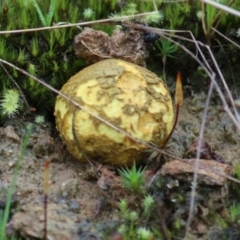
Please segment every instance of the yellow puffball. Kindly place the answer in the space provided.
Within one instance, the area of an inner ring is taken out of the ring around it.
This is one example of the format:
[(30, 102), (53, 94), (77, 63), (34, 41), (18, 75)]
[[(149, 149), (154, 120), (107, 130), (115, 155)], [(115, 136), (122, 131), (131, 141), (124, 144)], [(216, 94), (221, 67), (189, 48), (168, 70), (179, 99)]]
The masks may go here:
[[(172, 102), (169, 92), (164, 82), (155, 74), (137, 65), (120, 60), (114, 59), (109, 59), (97, 63), (85, 68), (69, 79), (69, 81), (62, 87), (61, 92), (65, 94), (88, 110), (130, 134), (135, 138), (145, 141), (149, 143), (162, 144), (169, 134), (172, 128), (174, 116)], [(82, 161), (86, 161), (84, 154), (91, 158), (101, 159), (105, 163), (112, 164), (118, 166), (129, 165), (140, 160), (145, 146), (135, 142), (109, 126), (88, 114), (87, 112), (79, 109), (62, 97), (58, 96), (56, 101), (55, 110), (56, 122), (57, 128), (66, 144), (69, 152), (76, 158)]]

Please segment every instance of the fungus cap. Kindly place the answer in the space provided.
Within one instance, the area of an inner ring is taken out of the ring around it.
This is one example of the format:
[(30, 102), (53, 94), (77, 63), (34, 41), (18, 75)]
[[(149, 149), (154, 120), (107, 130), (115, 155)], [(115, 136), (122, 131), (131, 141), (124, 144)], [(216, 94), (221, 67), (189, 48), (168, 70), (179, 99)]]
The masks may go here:
[[(75, 75), (62, 87), (60, 91), (96, 115), (113, 124), (138, 139), (150, 143), (154, 143), (161, 146), (170, 133), (173, 123), (174, 116), (172, 102), (169, 92), (164, 82), (155, 74), (146, 69), (139, 66), (122, 60), (112, 59), (108, 59), (94, 64), (82, 70)], [(86, 161), (84, 154), (91, 158), (96, 158), (100, 159), (104, 162), (118, 166), (129, 165), (134, 162), (141, 160), (142, 152), (146, 147), (130, 139), (122, 133), (117, 131), (89, 114), (85, 111), (78, 108), (61, 96), (57, 96), (55, 107), (56, 124), (62, 138), (65, 142), (68, 150), (74, 157), (82, 161)]]

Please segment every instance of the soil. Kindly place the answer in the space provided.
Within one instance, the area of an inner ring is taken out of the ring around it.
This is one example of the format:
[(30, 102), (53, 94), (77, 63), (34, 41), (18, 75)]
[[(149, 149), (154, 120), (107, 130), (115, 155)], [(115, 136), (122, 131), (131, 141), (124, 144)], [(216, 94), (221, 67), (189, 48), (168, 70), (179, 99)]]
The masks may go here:
[[(105, 227), (119, 223), (119, 216), (116, 209), (107, 196), (112, 194), (113, 189), (102, 190), (97, 183), (98, 176), (95, 169), (90, 163), (84, 164), (76, 161), (67, 151), (56, 131), (55, 126), (48, 123), (42, 124), (33, 123), (33, 128), (29, 143), (23, 158), (12, 203), (11, 221), (8, 227), (9, 234), (16, 231), (25, 237), (32, 237), (43, 238), (43, 168), (45, 160), (51, 160), (50, 166), (51, 178), (51, 192), (48, 198), (49, 214), (48, 220), (50, 225), (48, 233), (51, 239), (79, 239), (80, 233), (85, 237), (87, 233), (95, 234), (101, 239), (101, 234), (91, 224), (92, 221), (102, 223)], [(217, 97), (213, 97), (207, 117), (204, 138), (215, 153), (222, 157), (225, 163), (229, 164), (232, 171), (237, 163), (240, 155), (239, 135), (231, 121), (223, 110), (220, 101)], [(0, 142), (0, 207), (4, 208), (5, 205), (6, 195), (12, 181), (15, 167), (19, 156), (24, 133), (28, 123), (16, 119), (0, 129), (0, 133), (1, 137)], [(203, 93), (186, 98), (183, 105), (180, 110), (179, 122), (166, 150), (171, 152), (178, 157), (183, 157), (185, 153), (192, 143), (198, 137), (206, 95)], [(205, 236), (209, 235), (207, 230)], [(204, 233), (201, 238), (204, 239)], [(89, 239), (83, 237), (80, 239)], [(203, 224), (205, 230), (206, 226)]]

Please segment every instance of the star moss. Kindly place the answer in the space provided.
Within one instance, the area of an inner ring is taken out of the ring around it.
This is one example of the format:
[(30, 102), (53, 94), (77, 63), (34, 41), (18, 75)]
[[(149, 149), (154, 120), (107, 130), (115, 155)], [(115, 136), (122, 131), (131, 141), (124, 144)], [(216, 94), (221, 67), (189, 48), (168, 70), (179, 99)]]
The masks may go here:
[(0, 101), (0, 106), (2, 110), (2, 114), (8, 117), (12, 117), (13, 116), (19, 111), (21, 104), (21, 100), (19, 91), (15, 89), (8, 89), (3, 92), (2, 97)]

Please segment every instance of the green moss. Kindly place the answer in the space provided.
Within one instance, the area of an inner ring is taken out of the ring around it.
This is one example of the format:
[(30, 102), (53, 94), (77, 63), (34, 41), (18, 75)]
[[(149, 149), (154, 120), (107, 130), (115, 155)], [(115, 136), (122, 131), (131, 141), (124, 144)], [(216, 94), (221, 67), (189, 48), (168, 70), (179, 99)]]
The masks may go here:
[(15, 115), (19, 110), (21, 108), (22, 102), (21, 100), (19, 91), (15, 89), (4, 89), (3, 92), (0, 102), (1, 114), (5, 117), (11, 117)]
[(132, 167), (132, 168), (129, 169), (129, 168), (119, 170), (120, 175), (121, 175), (123, 180), (123, 184), (128, 190), (132, 191), (137, 194), (141, 194), (144, 190), (144, 177), (143, 173), (144, 169), (141, 168), (137, 169), (135, 162)]
[[(16, 65), (52, 85), (59, 90), (63, 84), (73, 75), (82, 69), (85, 65), (83, 60), (76, 58), (74, 51), (73, 44), (74, 36), (81, 32), (77, 27), (68, 28), (17, 34), (6, 34), (0, 35), (0, 57)], [(74, 23), (82, 21), (107, 18), (111, 16), (128, 15), (150, 11), (156, 11), (151, 1), (128, 0), (124, 1), (112, 0), (95, 1), (95, 0), (86, 1), (62, 0), (12, 0), (10, 1), (4, 0), (0, 2), (1, 7), (0, 16), (0, 20), (1, 30), (9, 30), (33, 28), (54, 25), (52, 24)], [(184, 29), (192, 31), (197, 39), (201, 38), (203, 34), (202, 23), (197, 17), (197, 12), (201, 10), (201, 3), (169, 3), (155, 0), (157, 8), (162, 11), (155, 15), (140, 19), (142, 21), (157, 27), (169, 29)], [(31, 106), (41, 108), (50, 113), (51, 113), (54, 105), (46, 106), (45, 100), (46, 98), (54, 104), (55, 94), (51, 93), (42, 86), (38, 84), (33, 83), (34, 80), (16, 72), (16, 70), (9, 70), (15, 80), (23, 90)], [(174, 45), (168, 44), (159, 40), (155, 46), (153, 54), (151, 53), (152, 66), (156, 69), (162, 68), (161, 64), (166, 65), (166, 74), (172, 70), (172, 66), (178, 65), (181, 52), (176, 50)], [(239, 27), (238, 18), (229, 14), (222, 14), (219, 23), (219, 28), (224, 29), (223, 33), (227, 34), (230, 29), (236, 27), (236, 31)], [(219, 11), (212, 7), (206, 16), (207, 27), (210, 28), (214, 17)], [(113, 24), (94, 26), (94, 28), (100, 29), (111, 34), (114, 28)], [(227, 53), (230, 58), (234, 58), (236, 63), (239, 59), (238, 55), (229, 48)], [(240, 3), (236, 0), (231, 7), (237, 9), (240, 7)], [(4, 79), (8, 79), (6, 72), (0, 70), (0, 74)], [(11, 87), (11, 81), (7, 80), (5, 84), (7, 88)], [(162, 61), (163, 57), (168, 58), (167, 63)], [(187, 57), (184, 62), (188, 68)], [(0, 84), (0, 93), (3, 88)], [(171, 59), (173, 52), (175, 58)], [(31, 70), (31, 66), (36, 68)], [(170, 67), (168, 71), (168, 63)]]
[[(0, 35), (0, 54), (1, 58), (10, 62), (29, 72), (31, 74), (49, 83), (54, 80), (54, 86), (59, 89), (69, 78), (84, 66), (84, 62), (76, 58), (73, 47), (73, 37), (80, 32), (77, 28), (66, 28), (64, 29), (58, 29), (51, 31), (32, 32), (28, 33)], [(13, 0), (11, 1), (4, 1), (4, 7), (5, 11), (0, 11), (0, 20), (1, 30), (10, 30), (32, 28), (45, 26), (49, 26), (59, 21), (64, 22), (69, 22), (74, 23), (81, 19), (81, 8), (76, 1), (68, 1), (64, 0), (58, 1), (54, 0), (50, 1), (45, 0), (41, 1)], [(16, 70), (11, 70), (14, 79), (19, 85), (28, 99), (31, 106), (37, 107), (37, 110), (46, 109), (43, 111), (52, 112), (55, 95), (39, 84), (35, 82), (35, 80), (24, 75), (16, 72)], [(2, 79), (7, 79), (7, 73), (1, 70)], [(4, 87), (10, 88), (11, 82), (7, 81)], [(46, 107), (46, 98), (52, 104)], [(3, 89), (3, 85), (0, 85), (0, 93)]]

